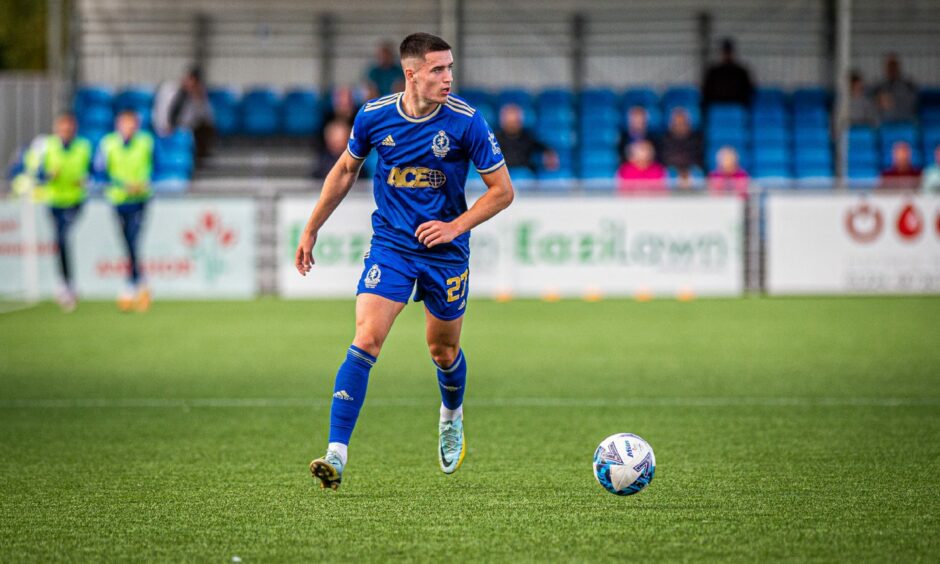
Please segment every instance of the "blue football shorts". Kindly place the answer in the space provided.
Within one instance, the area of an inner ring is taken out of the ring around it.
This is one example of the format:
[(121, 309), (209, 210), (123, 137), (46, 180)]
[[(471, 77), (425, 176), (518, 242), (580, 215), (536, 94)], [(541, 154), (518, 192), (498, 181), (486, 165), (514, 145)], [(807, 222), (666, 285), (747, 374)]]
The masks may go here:
[(458, 265), (437, 265), (425, 263), (389, 249), (373, 247), (364, 259), (364, 269), (358, 284), (357, 294), (367, 293), (375, 294), (400, 303), (407, 303), (412, 296), (415, 302), (423, 301), (428, 311), (435, 317), (444, 321), (456, 319), (464, 314), (468, 298), (469, 270), (468, 262)]

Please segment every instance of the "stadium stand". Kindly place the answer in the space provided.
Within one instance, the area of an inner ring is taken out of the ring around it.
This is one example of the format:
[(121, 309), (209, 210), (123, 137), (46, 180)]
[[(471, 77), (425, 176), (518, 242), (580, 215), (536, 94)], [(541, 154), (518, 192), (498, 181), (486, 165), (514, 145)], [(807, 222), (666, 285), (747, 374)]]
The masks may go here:
[[(680, 84), (660, 92), (650, 87), (632, 87), (621, 91), (608, 87), (594, 87), (578, 93), (558, 86), (537, 91), (515, 87), (496, 90), (469, 87), (457, 92), (495, 125), (501, 107), (512, 102), (523, 109), (525, 125), (559, 155), (559, 169), (548, 171), (539, 165), (534, 172), (514, 169), (513, 175), (524, 187), (534, 181), (582, 180), (596, 186), (613, 178), (622, 159), (617, 147), (629, 108), (640, 105), (648, 112), (650, 132), (664, 132), (666, 117), (675, 106), (687, 110), (694, 129), (705, 135), (705, 170), (715, 169), (715, 156), (720, 147), (731, 146), (737, 151), (742, 166), (757, 182), (775, 186), (818, 186), (834, 180), (831, 92), (819, 87), (800, 88), (788, 93), (781, 88), (763, 87), (756, 90), (750, 107), (728, 104), (713, 105), (703, 116), (698, 88)], [(311, 138), (321, 131), (328, 98), (321, 98), (312, 87), (295, 87), (280, 94), (272, 88), (258, 86), (240, 93), (232, 88), (212, 88), (209, 93), (217, 131), (222, 138), (237, 136), (256, 138), (279, 136)], [(940, 88), (924, 88), (919, 95), (919, 122), (889, 122), (878, 127), (854, 126), (848, 131), (847, 173), (851, 186), (869, 187), (875, 184), (881, 171), (890, 165), (891, 146), (899, 140), (911, 144), (914, 166), (921, 167), (940, 141)], [(110, 128), (116, 113), (129, 107), (141, 114), (143, 127), (148, 130), (153, 90), (136, 84), (115, 92), (105, 87), (88, 85), (76, 91), (74, 103), (82, 135), (96, 143)], [(176, 190), (193, 176), (193, 161), (182, 156), (191, 143), (191, 134), (181, 132), (161, 141), (155, 179)], [(678, 176), (677, 171), (670, 171), (671, 185)]]

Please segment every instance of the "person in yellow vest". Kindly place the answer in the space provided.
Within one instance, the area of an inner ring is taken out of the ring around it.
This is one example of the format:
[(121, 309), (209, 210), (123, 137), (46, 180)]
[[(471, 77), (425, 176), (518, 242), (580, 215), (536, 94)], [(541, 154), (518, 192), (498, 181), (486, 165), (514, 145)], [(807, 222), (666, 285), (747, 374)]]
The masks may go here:
[(116, 117), (116, 130), (101, 139), (95, 158), (95, 171), (105, 184), (105, 195), (114, 207), (118, 216), (130, 266), (127, 286), (118, 297), (118, 307), (123, 311), (137, 310), (144, 311), (149, 310), (151, 297), (141, 272), (138, 243), (147, 204), (152, 195), (150, 182), (153, 168), (154, 150), (154, 140), (150, 134), (139, 130), (140, 124), (138, 115), (132, 111), (123, 111)]
[(77, 307), (77, 296), (71, 279), (69, 234), (80, 214), (82, 206), (87, 198), (86, 184), (90, 175), (92, 156), (92, 145), (85, 139), (77, 136), (77, 120), (71, 112), (58, 115), (54, 123), (54, 134), (41, 137), (32, 143), (24, 156), (25, 173), (34, 178), (36, 187), (35, 196), (37, 201), (45, 203), (50, 211), (54, 223), (59, 257), (59, 265), (63, 286), (57, 295), (57, 300), (63, 311), (70, 312)]

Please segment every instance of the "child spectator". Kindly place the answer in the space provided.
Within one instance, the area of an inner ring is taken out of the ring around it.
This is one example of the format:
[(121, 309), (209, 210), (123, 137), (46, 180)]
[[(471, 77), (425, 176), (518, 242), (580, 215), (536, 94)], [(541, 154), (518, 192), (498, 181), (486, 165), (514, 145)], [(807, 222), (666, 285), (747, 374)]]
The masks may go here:
[(886, 189), (911, 189), (916, 188), (919, 184), (921, 174), (920, 170), (913, 166), (912, 157), (912, 151), (910, 146), (907, 142), (899, 141), (892, 144), (892, 165), (881, 173), (881, 183), (880, 187)]
[(738, 152), (732, 146), (723, 146), (716, 154), (716, 168), (709, 174), (708, 181), (709, 191), (717, 193), (734, 193), (740, 196), (746, 196), (749, 179), (749, 174), (740, 166)]
[(666, 169), (655, 161), (655, 150), (651, 142), (647, 140), (639, 140), (628, 146), (628, 161), (620, 166), (617, 174), (618, 182), (618, 192), (625, 193), (636, 191), (662, 191), (666, 189)]

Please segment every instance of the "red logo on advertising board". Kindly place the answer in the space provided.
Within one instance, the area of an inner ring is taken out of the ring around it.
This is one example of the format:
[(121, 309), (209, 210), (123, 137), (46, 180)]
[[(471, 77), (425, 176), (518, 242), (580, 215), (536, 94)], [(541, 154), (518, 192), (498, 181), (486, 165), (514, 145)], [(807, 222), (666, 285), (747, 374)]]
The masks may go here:
[(229, 249), (235, 245), (237, 238), (235, 229), (223, 225), (221, 219), (217, 213), (210, 211), (205, 211), (199, 218), (195, 228), (185, 230), (182, 234), (183, 243), (188, 249), (193, 259), (201, 263), (203, 267), (203, 273), (207, 282), (213, 282), (225, 272), (226, 264), (221, 252)]
[(924, 229), (924, 220), (920, 211), (912, 204), (907, 204), (901, 211), (898, 217), (897, 224), (898, 232), (902, 239), (910, 241), (917, 238)]
[(849, 209), (846, 215), (845, 223), (846, 229), (850, 236), (856, 241), (860, 243), (869, 243), (874, 241), (881, 233), (883, 226), (883, 217), (881, 211), (864, 201), (853, 208)]

